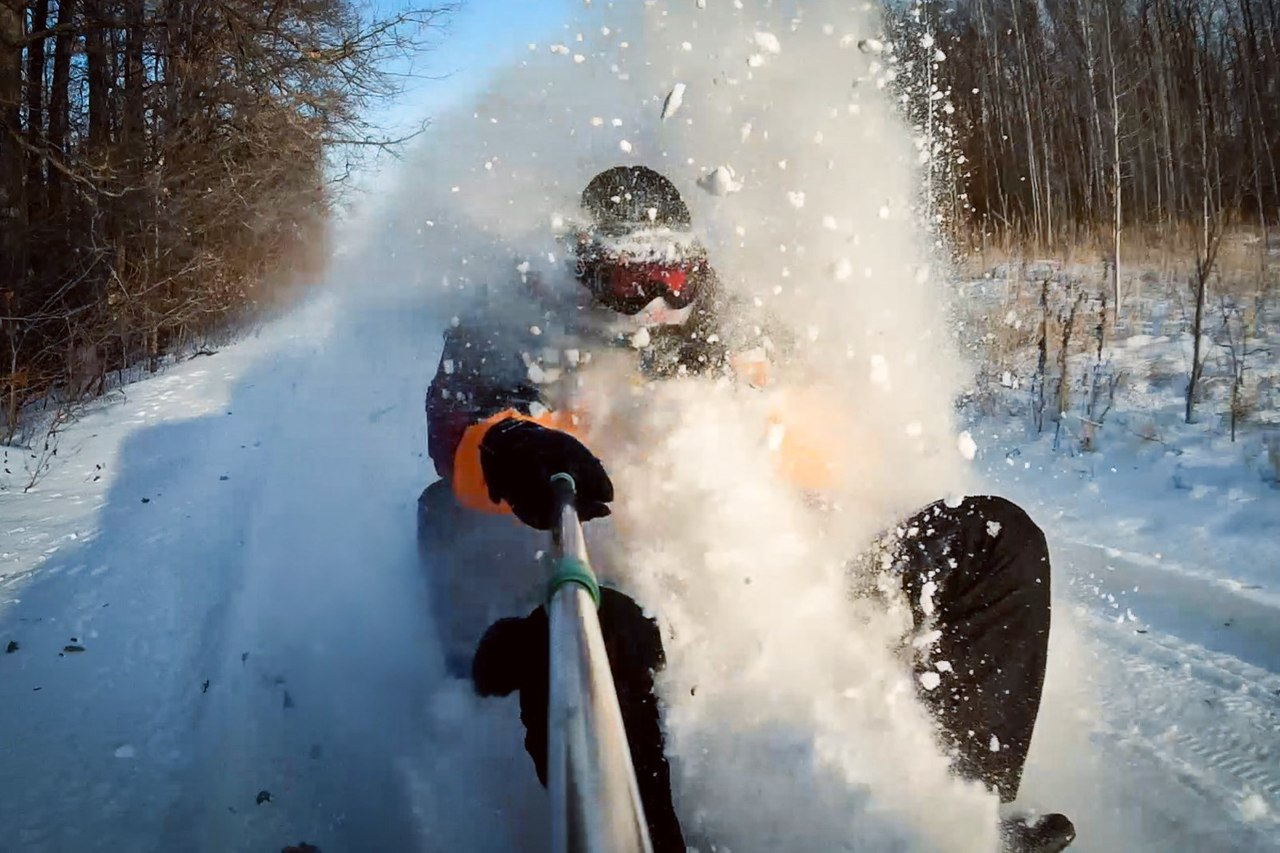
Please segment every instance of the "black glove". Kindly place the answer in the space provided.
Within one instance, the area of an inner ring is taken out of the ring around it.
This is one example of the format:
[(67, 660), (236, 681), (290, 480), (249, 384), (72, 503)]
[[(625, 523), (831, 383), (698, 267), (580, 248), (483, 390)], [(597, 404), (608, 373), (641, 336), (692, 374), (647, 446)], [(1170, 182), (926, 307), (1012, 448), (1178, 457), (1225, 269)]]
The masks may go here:
[(527, 680), (529, 672), (538, 662), (532, 656), (540, 650), (545, 655), (547, 637), (545, 628), (540, 638), (531, 628), (529, 618), (505, 618), (497, 621), (488, 628), (478, 645), (472, 661), (472, 679), (475, 692), (481, 696), (506, 696), (518, 689)]
[(544, 427), (531, 421), (509, 418), (490, 428), (481, 442), (480, 455), (482, 469), (491, 499), (496, 503), (505, 500), (523, 523), (547, 531), (555, 522), (551, 477), (557, 473), (566, 473), (573, 478), (576, 488), (576, 507), (580, 519), (585, 521), (611, 514), (607, 504), (614, 496), (612, 483), (600, 461), (579, 441), (568, 433)]

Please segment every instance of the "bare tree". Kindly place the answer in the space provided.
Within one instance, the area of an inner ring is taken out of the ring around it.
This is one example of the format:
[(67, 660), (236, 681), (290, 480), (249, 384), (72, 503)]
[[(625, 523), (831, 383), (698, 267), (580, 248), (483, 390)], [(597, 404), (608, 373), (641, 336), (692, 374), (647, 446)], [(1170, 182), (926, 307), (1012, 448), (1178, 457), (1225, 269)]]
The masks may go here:
[(390, 61), (419, 53), (455, 5), (384, 7), (372, 16), (352, 0), (213, 0), (15, 0), (0, 3), (0, 333), (4, 431), (12, 433), (25, 403), (56, 388), (71, 397), (103, 388), (105, 372), (141, 362), (155, 368), (167, 353), (251, 318), (295, 267), (323, 254), (323, 222), (340, 188), (331, 169), (333, 158), (394, 149), (397, 144), (366, 119), (370, 108), (399, 92), (404, 82)]

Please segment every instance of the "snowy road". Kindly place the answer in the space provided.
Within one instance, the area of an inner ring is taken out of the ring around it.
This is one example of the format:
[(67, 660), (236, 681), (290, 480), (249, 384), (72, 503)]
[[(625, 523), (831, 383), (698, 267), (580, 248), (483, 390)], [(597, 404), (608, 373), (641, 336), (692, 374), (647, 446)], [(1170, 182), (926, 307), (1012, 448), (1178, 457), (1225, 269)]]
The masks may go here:
[(1105, 548), (1060, 539), (1053, 547), (1063, 590), (1058, 609), (1071, 636), (1055, 640), (1040, 733), (1033, 749), (1026, 785), (1033, 797), (1078, 817), (1081, 836), (1073, 850), (1275, 850), (1280, 841), (1275, 809), (1280, 800), (1280, 675), (1280, 625), (1275, 608), (1206, 580), (1160, 568)]
[[(87, 416), (63, 438), (62, 465), (31, 496), (6, 496), (0, 504), (0, 642), (19, 645), (0, 659), (0, 849), (24, 851), (274, 850), (305, 839), (325, 850), (523, 850), (544, 836), (540, 794), (520, 745), (513, 703), (480, 703), (441, 680), (413, 538), (412, 505), (426, 476), (420, 403), (438, 345), (420, 305), (366, 300), (357, 311), (324, 299), (252, 340), (126, 389), (128, 400)], [(1058, 568), (1058, 619), (1044, 716), (1027, 777), (1028, 797), (1077, 818), (1080, 850), (1265, 850), (1280, 847), (1280, 718), (1280, 618), (1266, 595), (1171, 569), (1154, 559), (1081, 542), (1046, 521)], [(1051, 520), (1054, 505), (1032, 503), (1032, 512)]]
[[(129, 401), (88, 417), (64, 437), (59, 456), (72, 457), (31, 496), (4, 498), (0, 634), (19, 648), (0, 659), (0, 850), (275, 850), (304, 839), (326, 850), (437, 849), (415, 802), (414, 772), (430, 766), (432, 695), (440, 677), (413, 539), (412, 507), (426, 475), (420, 406), (436, 336), (419, 334), (420, 315), (398, 304), (370, 310), (337, 332), (330, 325), (331, 305), (321, 304), (263, 337), (125, 389)], [(446, 791), (454, 819), (465, 817), (468, 798)], [(112, 482), (95, 491), (96, 464)]]

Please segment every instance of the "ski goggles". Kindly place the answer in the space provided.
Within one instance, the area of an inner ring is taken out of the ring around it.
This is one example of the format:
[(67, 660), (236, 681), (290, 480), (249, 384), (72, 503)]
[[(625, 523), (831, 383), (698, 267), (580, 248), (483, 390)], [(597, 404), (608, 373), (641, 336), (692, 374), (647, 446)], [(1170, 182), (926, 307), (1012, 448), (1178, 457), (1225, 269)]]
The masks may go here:
[(687, 307), (697, 297), (699, 279), (697, 264), (617, 263), (602, 263), (586, 270), (587, 284), (599, 300), (620, 313), (631, 315), (638, 313), (655, 300), (661, 298), (671, 307), (677, 309)]

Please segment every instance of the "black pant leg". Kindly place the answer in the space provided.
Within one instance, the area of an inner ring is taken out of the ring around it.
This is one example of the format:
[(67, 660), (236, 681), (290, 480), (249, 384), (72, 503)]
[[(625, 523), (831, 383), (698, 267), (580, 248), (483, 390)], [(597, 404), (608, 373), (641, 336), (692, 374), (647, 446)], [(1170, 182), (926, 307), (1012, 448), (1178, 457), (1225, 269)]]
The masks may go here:
[[(599, 621), (612, 673), (644, 811), (655, 853), (684, 853), (686, 847), (672, 797), (669, 765), (666, 756), (658, 703), (654, 690), (654, 675), (666, 662), (659, 628), (632, 599), (614, 589), (602, 588)], [(549, 674), (549, 627), (546, 609), (540, 607), (523, 620), (505, 620), (489, 629), (476, 654), (477, 665), (493, 673), (474, 673), (478, 684), (491, 680), (498, 684), (493, 693), (501, 694), (515, 686), (520, 692), (521, 719), (526, 730), (525, 746), (543, 786), (547, 784)]]
[(895, 551), (904, 587), (912, 606), (918, 631), (936, 630), (941, 634), (916, 661), (917, 676), (933, 671), (940, 680), (930, 689), (934, 676), (919, 682), (921, 697), (937, 718), (961, 774), (995, 787), (1005, 803), (1016, 797), (1038, 713), (1045, 672), (1050, 621), (1050, 569), (1047, 545), (1042, 531), (1021, 508), (1001, 497), (967, 497), (955, 508), (940, 502), (928, 506), (899, 527)]

